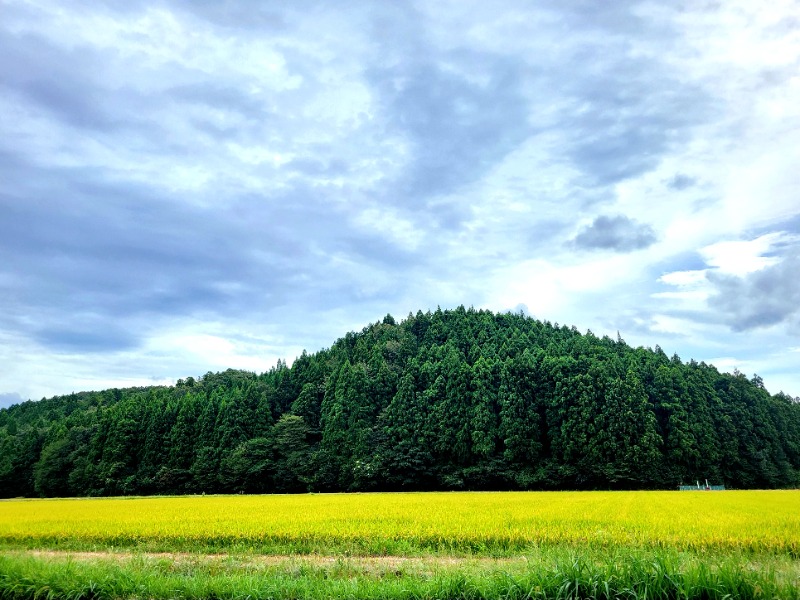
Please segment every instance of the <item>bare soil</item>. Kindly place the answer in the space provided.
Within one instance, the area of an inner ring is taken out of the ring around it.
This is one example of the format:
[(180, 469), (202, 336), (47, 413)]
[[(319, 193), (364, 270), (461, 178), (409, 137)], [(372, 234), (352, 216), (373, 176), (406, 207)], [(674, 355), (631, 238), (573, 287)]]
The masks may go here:
[(470, 566), (491, 570), (495, 567), (523, 566), (528, 562), (524, 556), (504, 559), (437, 556), (414, 557), (400, 556), (361, 556), (293, 555), (229, 554), (225, 553), (209, 554), (181, 552), (71, 551), (39, 550), (13, 550), (14, 554), (47, 559), (59, 559), (92, 562), (97, 561), (112, 561), (121, 563), (143, 559), (154, 563), (165, 562), (177, 568), (192, 566), (212, 566), (237, 569), (254, 569), (270, 567), (296, 568), (302, 566), (327, 569), (341, 568), (375, 574), (407, 572), (424, 573), (443, 569)]

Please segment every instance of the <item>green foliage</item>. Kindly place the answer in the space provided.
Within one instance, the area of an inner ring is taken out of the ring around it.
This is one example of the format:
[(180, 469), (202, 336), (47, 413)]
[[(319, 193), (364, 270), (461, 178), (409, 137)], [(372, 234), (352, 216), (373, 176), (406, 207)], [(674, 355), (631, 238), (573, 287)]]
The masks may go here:
[(148, 555), (121, 556), (110, 553), (89, 560), (60, 555), (35, 557), (16, 553), (0, 556), (0, 599), (19, 600), (50, 598), (94, 599), (133, 598), (171, 599), (222, 598), (326, 599), (331, 598), (439, 599), (444, 598), (525, 600), (532, 599), (627, 599), (650, 598), (713, 599), (800, 598), (800, 590), (794, 583), (792, 565), (770, 562), (762, 565), (740, 556), (686, 556), (667, 551), (647, 552), (624, 550), (613, 554), (590, 552), (580, 555), (558, 547), (527, 556), (522, 560), (483, 562), (476, 560), (432, 557), (379, 559), (312, 557), (285, 559), (271, 565), (246, 554), (226, 557), (196, 555), (167, 557)]
[(418, 312), (399, 322), (390, 315), (314, 354), (303, 353), (290, 368), (282, 361), (263, 375), (233, 370), (180, 380), (176, 386), (83, 392), (0, 409), (0, 497), (261, 491), (444, 489), (579, 489), (668, 488), (705, 479), (732, 487), (788, 487), (800, 485), (800, 403), (784, 394), (769, 395), (760, 378), (721, 374), (712, 366), (667, 357), (661, 349), (631, 348), (627, 343), (509, 313), (499, 314), (460, 307), (452, 311)]

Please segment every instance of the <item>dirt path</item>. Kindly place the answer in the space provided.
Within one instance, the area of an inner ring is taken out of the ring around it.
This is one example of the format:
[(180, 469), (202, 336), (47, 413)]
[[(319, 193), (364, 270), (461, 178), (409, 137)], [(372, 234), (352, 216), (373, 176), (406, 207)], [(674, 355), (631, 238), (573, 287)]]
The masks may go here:
[(428, 571), (440, 568), (471, 566), (486, 568), (525, 564), (528, 560), (524, 557), (506, 558), (499, 559), (439, 556), (409, 557), (405, 556), (343, 556), (313, 555), (267, 555), (243, 553), (224, 553), (208, 554), (183, 552), (77, 551), (31, 550), (13, 550), (8, 552), (22, 556), (26, 555), (40, 558), (67, 559), (86, 562), (99, 561), (125, 562), (142, 559), (155, 562), (165, 561), (176, 566), (197, 565), (216, 565), (221, 567), (242, 568), (281, 566), (289, 567), (303, 565), (321, 568), (353, 568), (370, 572), (403, 570)]

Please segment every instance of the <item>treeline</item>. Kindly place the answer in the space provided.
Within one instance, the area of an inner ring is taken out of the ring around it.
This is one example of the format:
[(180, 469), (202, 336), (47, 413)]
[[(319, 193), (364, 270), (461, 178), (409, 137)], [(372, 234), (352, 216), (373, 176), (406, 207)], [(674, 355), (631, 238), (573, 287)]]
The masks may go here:
[(174, 387), (153, 387), (72, 394), (0, 409), (0, 497), (243, 492), (247, 493), (360, 490), (669, 488), (703, 479), (737, 488), (797, 486), (800, 482), (800, 402), (784, 394), (770, 395), (759, 378), (719, 373), (713, 366), (668, 356), (660, 349), (632, 348), (625, 343), (518, 315), (460, 309), (412, 315), (398, 324), (391, 316), (337, 341), (330, 349), (298, 357), (290, 369), (283, 361), (263, 375), (233, 370), (179, 381)]

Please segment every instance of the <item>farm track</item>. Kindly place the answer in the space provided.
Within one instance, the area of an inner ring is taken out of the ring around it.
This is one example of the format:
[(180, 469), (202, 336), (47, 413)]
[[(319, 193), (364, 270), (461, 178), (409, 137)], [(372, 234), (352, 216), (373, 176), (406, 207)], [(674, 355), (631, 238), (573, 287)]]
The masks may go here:
[(168, 561), (176, 566), (197, 565), (216, 565), (240, 568), (310, 566), (318, 568), (331, 568), (341, 565), (369, 572), (385, 572), (403, 569), (429, 571), (439, 568), (450, 568), (464, 566), (471, 566), (492, 569), (493, 567), (524, 566), (529, 560), (524, 557), (500, 558), (476, 557), (433, 556), (405, 556), (393, 555), (377, 556), (301, 554), (289, 555), (237, 553), (145, 552), (118, 551), (13, 550), (5, 553), (20, 556), (30, 556), (36, 558), (74, 560), (85, 562), (99, 561), (124, 562), (141, 559), (149, 561)]
[[(6, 554), (21, 557), (27, 556), (40, 559), (73, 560), (84, 562), (111, 562), (122, 563), (139, 560), (155, 563), (163, 562), (170, 563), (176, 568), (196, 566), (211, 567), (215, 566), (232, 570), (255, 570), (272, 567), (287, 569), (305, 566), (321, 569), (332, 569), (341, 567), (369, 574), (382, 574), (400, 571), (414, 572), (418, 574), (432, 573), (439, 569), (457, 569), (461, 567), (470, 567), (488, 571), (503, 569), (518, 570), (530, 566), (543, 566), (542, 560), (530, 559), (524, 555), (500, 558), (482, 557), (465, 557), (441, 555), (416, 556), (386, 555), (261, 554), (244, 552), (236, 553), (102, 551), (40, 550), (6, 550)], [(800, 582), (800, 561), (784, 558), (768, 557), (755, 555), (739, 563), (740, 567), (757, 570), (768, 561), (782, 577)]]

